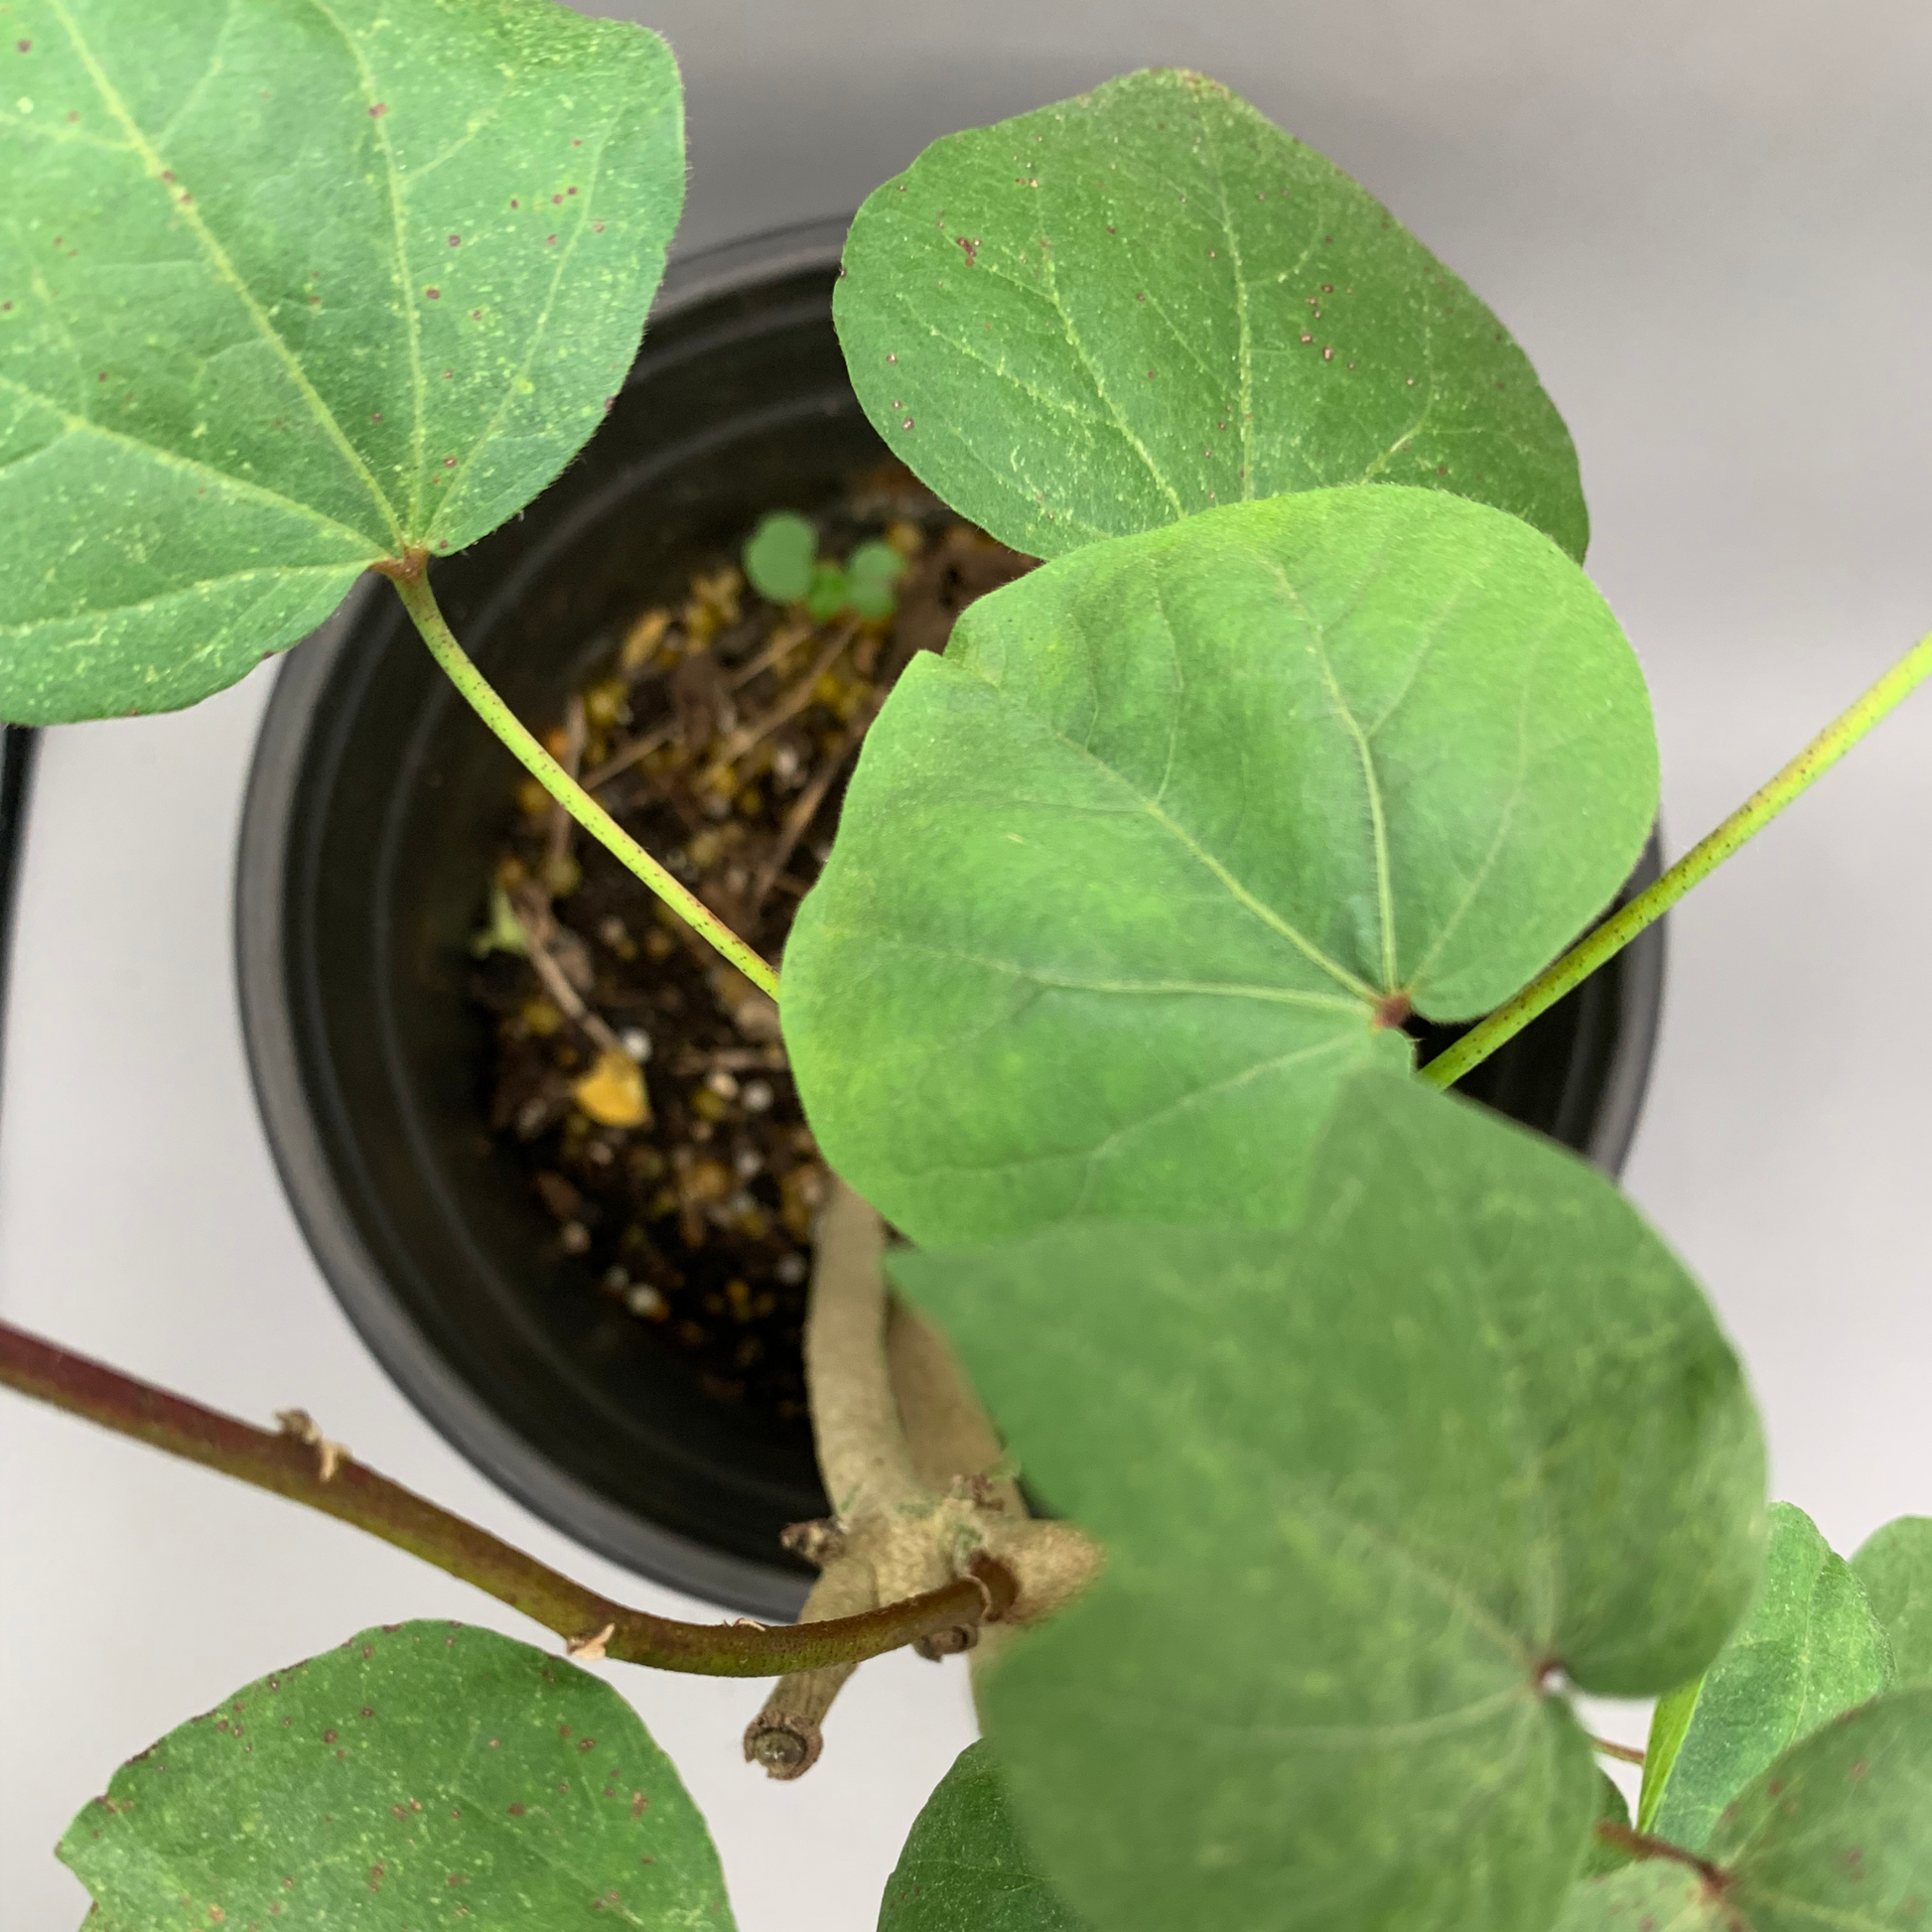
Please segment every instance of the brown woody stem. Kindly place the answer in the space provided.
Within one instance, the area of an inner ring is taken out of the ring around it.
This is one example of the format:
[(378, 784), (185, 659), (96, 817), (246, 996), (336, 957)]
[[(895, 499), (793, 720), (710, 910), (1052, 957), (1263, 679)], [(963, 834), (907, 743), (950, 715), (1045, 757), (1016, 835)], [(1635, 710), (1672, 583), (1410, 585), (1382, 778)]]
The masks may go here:
[(690, 1624), (632, 1609), (587, 1588), (487, 1532), (345, 1456), (331, 1456), (297, 1432), (268, 1433), (0, 1322), (0, 1384), (149, 1445), (314, 1508), (403, 1549), (528, 1616), (570, 1643), (587, 1643), (611, 1626), (603, 1651), (613, 1659), (688, 1674), (757, 1678), (854, 1663), (934, 1634), (977, 1624), (990, 1601), (997, 1612), (1014, 1598), (1014, 1579), (993, 1562), (917, 1597), (854, 1615), (785, 1627)]

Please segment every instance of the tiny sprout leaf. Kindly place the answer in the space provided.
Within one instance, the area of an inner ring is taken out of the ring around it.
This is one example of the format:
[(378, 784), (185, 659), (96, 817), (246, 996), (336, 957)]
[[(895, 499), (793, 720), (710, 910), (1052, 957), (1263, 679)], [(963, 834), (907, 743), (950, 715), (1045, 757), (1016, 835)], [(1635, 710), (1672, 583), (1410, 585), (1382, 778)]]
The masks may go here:
[(1020, 1834), (988, 1744), (980, 1740), (961, 1753), (920, 1811), (884, 1892), (878, 1932), (1082, 1932), (1081, 1922), (1053, 1891)]
[(847, 242), (834, 311), (857, 395), (889, 447), (952, 506), (1022, 553), (1050, 559), (1091, 541), (1156, 528), (1212, 505), (1360, 481), (1408, 483), (1468, 495), (1527, 519), (1581, 560), (1588, 529), (1572, 441), (1528, 361), (1488, 310), (1355, 182), (1205, 75), (1164, 69), (1129, 74), (1067, 101), (939, 140), (863, 204)]
[(796, 512), (776, 511), (762, 517), (744, 547), (742, 558), (746, 576), (756, 593), (775, 603), (793, 603), (804, 599), (811, 584), (818, 543), (815, 526)]
[(1361, 486), (1234, 505), (1061, 558), (970, 607), (944, 655), (916, 656), (868, 736), (823, 879), (803, 903), (784, 955), (786, 1040), (811, 1122), (830, 1163), (899, 1228), (931, 1245), (996, 1238), (1073, 1213), (1272, 1224), (1340, 1082), (1365, 1060), (1408, 1065), (1405, 1012), (1448, 1021), (1479, 1014), (1521, 986), (1609, 901), (1641, 849), (1656, 808), (1657, 764), (1648, 701), (1634, 656), (1593, 586), (1551, 542), (1500, 511), (1427, 490)]
[(1897, 1685), (1932, 1684), (1932, 1518), (1908, 1515), (1883, 1526), (1862, 1546), (1851, 1563), (1891, 1645)]
[(890, 544), (876, 540), (861, 544), (852, 553), (846, 564), (849, 600), (853, 609), (861, 616), (870, 619), (881, 619), (891, 615), (896, 605), (896, 585), (905, 568), (905, 560)]
[(601, 1921), (672, 1932), (728, 1932), (732, 1922), (718, 1861), (701, 1816), (632, 1709), (609, 1685), (566, 1661), (483, 1629), (425, 1620), (364, 1631), (338, 1649), (256, 1681), (131, 1760), (69, 1826), (59, 1852), (94, 1896), (99, 1920), (160, 1932), (296, 1924), (439, 1925), (466, 1917), (482, 1925), (560, 1926)]
[(625, 22), (587, 19), (549, 1), (340, 0), (333, 5), (149, 6), (141, 0), (13, 0), (6, 36), (32, 50), (16, 64), (16, 109), (0, 118), (10, 216), (0, 227), (0, 525), (8, 534), (0, 591), (0, 718), (39, 723), (184, 706), (221, 688), (325, 619), (359, 571), (383, 559), (464, 549), (525, 504), (588, 439), (623, 382), (680, 209), (684, 182), (681, 91), (664, 42)]
[(1556, 1932), (1921, 1932), (1932, 1909), (1932, 1686), (1885, 1695), (1841, 1717), (1779, 1756), (1725, 1812), (1709, 1846), (1710, 1873), (1662, 1857), (1578, 1885), (1569, 1895)]
[(849, 588), (846, 572), (838, 563), (820, 560), (812, 569), (804, 599), (808, 615), (816, 621), (825, 622), (849, 606)]
[(474, 957), (484, 958), (496, 950), (527, 957), (529, 949), (528, 934), (513, 908), (507, 892), (499, 885), (493, 885), (490, 892), (488, 924), (473, 935), (470, 948)]
[(1703, 1852), (1722, 1811), (1781, 1751), (1845, 1711), (1877, 1695), (1891, 1682), (1890, 1648), (1852, 1567), (1833, 1553), (1807, 1515), (1790, 1504), (1773, 1508), (1763, 1579), (1751, 1610), (1699, 1683), (1660, 1702), (1646, 1758), (1640, 1827), (1690, 1851)]
[(943, 1322), (1040, 1497), (1102, 1540), (1107, 1564), (1085, 1594), (991, 1665), (980, 1686), (982, 1720), (1021, 1824), (1050, 1879), (1079, 1913), (1112, 1932), (1436, 1927), (1544, 1932), (1583, 1860), (1601, 1785), (1551, 1673), (1604, 1696), (1650, 1695), (1712, 1657), (1749, 1600), (1762, 1553), (1762, 1443), (1737, 1364), (1692, 1280), (1606, 1178), (1536, 1137), (1399, 1075), (1365, 1071), (1350, 1082), (1316, 1152), (1303, 1209), (1271, 1231), (1077, 1222), (993, 1250), (894, 1255), (894, 1280)]

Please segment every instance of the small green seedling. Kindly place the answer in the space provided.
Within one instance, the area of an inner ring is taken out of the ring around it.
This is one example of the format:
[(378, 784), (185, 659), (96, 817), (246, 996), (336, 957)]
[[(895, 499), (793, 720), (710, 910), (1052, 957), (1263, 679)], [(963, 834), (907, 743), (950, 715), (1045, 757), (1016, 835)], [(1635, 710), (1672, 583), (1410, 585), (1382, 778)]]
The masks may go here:
[(897, 585), (906, 566), (903, 557), (889, 543), (873, 539), (856, 546), (844, 565), (818, 557), (816, 526), (796, 512), (778, 511), (764, 515), (742, 550), (742, 563), (753, 590), (775, 603), (802, 604), (813, 621), (823, 623), (847, 609), (869, 621), (891, 618), (897, 606)]

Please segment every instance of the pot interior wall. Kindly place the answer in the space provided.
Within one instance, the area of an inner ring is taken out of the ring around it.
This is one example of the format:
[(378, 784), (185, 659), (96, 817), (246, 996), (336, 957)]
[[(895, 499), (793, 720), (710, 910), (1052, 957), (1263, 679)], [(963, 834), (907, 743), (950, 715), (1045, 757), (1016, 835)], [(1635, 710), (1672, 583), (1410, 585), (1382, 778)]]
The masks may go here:
[[(387, 1369), (456, 1444), (542, 1516), (643, 1573), (767, 1616), (795, 1612), (807, 1575), (778, 1549), (781, 1526), (826, 1512), (805, 1437), (796, 1427), (705, 1396), (688, 1367), (555, 1252), (554, 1227), (484, 1124), (488, 1020), (466, 999), (469, 947), (518, 768), (440, 676), (386, 585), (371, 579), (285, 669), (265, 722), (244, 831), (238, 916), (244, 1013), (263, 1111), (289, 1192), (332, 1285)], [(539, 726), (555, 719), (613, 627), (650, 604), (677, 600), (694, 561), (731, 553), (766, 508), (816, 509), (885, 453), (853, 400), (830, 320), (831, 250), (800, 267), (795, 238), (785, 267), (712, 276), (706, 299), (671, 302), (592, 446), (525, 515), (435, 573), (453, 628), (519, 715)], [(1654, 1027), (1661, 942), (1627, 953), (1476, 1073), (1465, 1089), (1615, 1168), (1633, 1127)]]

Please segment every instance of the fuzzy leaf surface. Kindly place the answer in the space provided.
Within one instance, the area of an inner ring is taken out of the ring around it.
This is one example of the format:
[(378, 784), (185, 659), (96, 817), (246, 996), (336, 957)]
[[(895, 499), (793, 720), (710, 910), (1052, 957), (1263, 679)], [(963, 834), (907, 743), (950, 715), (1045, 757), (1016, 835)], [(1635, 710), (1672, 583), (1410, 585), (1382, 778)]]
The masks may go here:
[(944, 657), (917, 656), (869, 733), (826, 872), (803, 903), (785, 953), (784, 1029), (802, 1098), (829, 1162), (895, 1223), (929, 1245), (992, 1239), (1073, 1214), (1273, 1223), (1341, 1081), (1362, 1063), (1409, 1064), (1406, 1037), (1377, 1021), (1385, 999), (1446, 1021), (1481, 1014), (1525, 982), (1610, 900), (1641, 848), (1656, 808), (1657, 766), (1649, 704), (1636, 659), (1593, 586), (1550, 541), (1497, 510), (1424, 489), (1356, 486), (1231, 506), (1061, 558), (977, 603), (960, 620)]
[(1751, 1610), (1698, 1685), (1676, 1698), (1692, 1700), (1688, 1723), (1661, 1702), (1646, 1764), (1640, 1828), (1694, 1852), (1703, 1852), (1725, 1807), (1784, 1749), (1850, 1708), (1878, 1695), (1892, 1680), (1891, 1650), (1853, 1568), (1835, 1554), (1803, 1511), (1783, 1502), (1773, 1507), (1764, 1577)]
[(207, 1927), (391, 1925), (632, 1926), (655, 1932), (729, 1932), (733, 1922), (718, 1862), (702, 1817), (633, 1710), (606, 1683), (564, 1660), (485, 1630), (435, 1620), (366, 1630), (336, 1650), (254, 1682), (130, 1761), (70, 1825), (59, 1851), (98, 1902), (91, 1920), (158, 1932), (207, 1932)]
[(1762, 1550), (1762, 1444), (1737, 1364), (1696, 1286), (1610, 1183), (1565, 1152), (1398, 1074), (1358, 1074), (1323, 1134), (1301, 1213), (1273, 1231), (1073, 1223), (999, 1249), (895, 1255), (893, 1278), (946, 1326), (1034, 1487), (1105, 1545), (1100, 1580), (987, 1673), (981, 1715), (1024, 1831), (1074, 1909), (1111, 1930), (1429, 1927), (1543, 1932), (1583, 1860), (1600, 1789), (1586, 1739), (1546, 1680), (1555, 1665), (1589, 1692), (1637, 1697), (1682, 1680), (1715, 1653), (1750, 1598)]
[(216, 691), (323, 621), (363, 567), (410, 550), (460, 551), (526, 503), (589, 438), (626, 373), (682, 204), (682, 100), (673, 59), (658, 37), (621, 22), (588, 20), (547, 0), (233, 0), (225, 6), (151, 6), (143, 0), (14, 0), (7, 19), (0, 157), (10, 196), (0, 246), (0, 718), (33, 723), (178, 707)]
[(988, 1744), (978, 1740), (961, 1753), (919, 1813), (886, 1888), (879, 1921), (879, 1932), (1084, 1932), (1081, 1923), (1051, 1887), (1019, 1831)]
[(1452, 491), (1521, 515), (1581, 560), (1588, 527), (1572, 442), (1532, 367), (1492, 313), (1353, 180), (1205, 75), (1165, 69), (1129, 74), (1067, 101), (939, 140), (863, 204), (847, 242), (834, 313), (858, 397), (888, 445), (953, 507), (1023, 553), (1050, 559), (1091, 541), (1153, 529), (1209, 506), (1347, 483), (1390, 482)]
[(1723, 1874), (1722, 1892), (1680, 1863), (1657, 1859), (1579, 1885), (1570, 1893), (1556, 1932), (1920, 1932), (1932, 1907), (1932, 1686), (1890, 1693), (1846, 1714), (1783, 1753), (1731, 1806), (1715, 1832), (1708, 1853)]
[(1852, 1558), (1852, 1566), (1890, 1644), (1894, 1661), (1894, 1681), (1901, 1686), (1932, 1683), (1932, 1518), (1909, 1516), (1896, 1519), (1873, 1533)]

